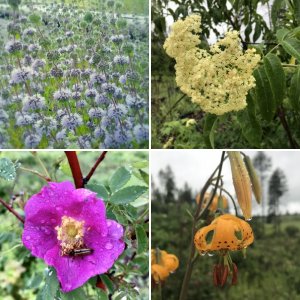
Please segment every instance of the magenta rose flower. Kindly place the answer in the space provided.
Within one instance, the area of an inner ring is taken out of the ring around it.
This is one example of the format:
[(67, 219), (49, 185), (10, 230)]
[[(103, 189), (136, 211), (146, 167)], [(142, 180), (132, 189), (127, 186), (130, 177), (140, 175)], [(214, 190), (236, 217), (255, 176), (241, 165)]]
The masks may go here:
[(90, 278), (98, 274), (104, 273), (108, 271), (124, 250), (125, 245), (122, 240), (123, 234), (123, 227), (115, 221), (106, 219), (106, 212), (104, 202), (100, 199), (96, 197), (96, 193), (84, 188), (79, 189), (75, 189), (71, 182), (65, 181), (60, 183), (50, 182), (48, 186), (43, 187), (39, 193), (32, 196), (27, 202), (25, 208), (25, 220), (24, 229), (22, 237), (23, 244), (30, 250), (33, 255), (44, 260), (49, 266), (53, 266), (56, 269), (58, 278), (63, 292), (68, 292), (81, 286)]

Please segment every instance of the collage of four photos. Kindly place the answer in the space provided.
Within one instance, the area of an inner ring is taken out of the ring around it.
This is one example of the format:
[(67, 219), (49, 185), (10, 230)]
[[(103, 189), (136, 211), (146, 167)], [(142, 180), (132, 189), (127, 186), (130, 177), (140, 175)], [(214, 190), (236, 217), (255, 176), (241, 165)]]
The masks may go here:
[(300, 159), (300, 0), (32, 0), (0, 0), (0, 300), (241, 300), (300, 300), (300, 264), (298, 257), (300, 242), (300, 180), (298, 176)]

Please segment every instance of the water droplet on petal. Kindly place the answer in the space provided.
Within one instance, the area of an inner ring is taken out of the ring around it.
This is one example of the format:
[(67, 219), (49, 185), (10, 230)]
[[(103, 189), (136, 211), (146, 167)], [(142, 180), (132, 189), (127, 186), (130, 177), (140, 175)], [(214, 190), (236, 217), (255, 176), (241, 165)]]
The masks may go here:
[(214, 253), (210, 252), (206, 253), (209, 255), (207, 256), (211, 256), (209, 257), (214, 256)]
[(114, 248), (112, 247), (114, 247), (112, 243), (108, 242), (105, 244), (105, 249), (110, 250)]
[(248, 221), (251, 221), (253, 219), (251, 218), (249, 218), (244, 220)]
[(204, 251), (200, 252), (200, 254), (201, 256), (205, 256), (207, 254), (205, 253), (207, 252)]

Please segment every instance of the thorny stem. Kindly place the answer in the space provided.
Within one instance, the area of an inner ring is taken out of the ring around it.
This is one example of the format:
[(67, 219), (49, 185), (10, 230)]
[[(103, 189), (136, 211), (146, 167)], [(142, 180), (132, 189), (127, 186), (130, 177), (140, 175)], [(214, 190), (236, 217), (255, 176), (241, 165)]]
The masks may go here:
[(52, 181), (51, 180), (51, 178), (47, 176), (42, 174), (37, 171), (30, 169), (22, 167), (19, 167), (19, 169), (23, 171), (32, 173), (32, 174), (36, 175), (41, 178), (48, 182)]
[(18, 217), (16, 218), (20, 220), (18, 221), (20, 221), (24, 224), (25, 221), (23, 217), (22, 217), (11, 207), (2, 199), (0, 197), (0, 203), (7, 209), (16, 217)]
[(67, 157), (74, 181), (76, 189), (85, 187), (84, 186), (83, 177), (80, 165), (78, 159), (76, 151), (65, 151), (65, 154)]
[[(211, 203), (216, 193), (217, 187), (219, 184), (223, 164), (225, 155), (225, 151), (223, 151), (221, 156), (221, 160), (218, 166), (209, 178), (205, 184), (201, 192), (200, 199), (198, 206), (194, 215), (193, 223), (192, 228), (192, 234), (190, 246), (190, 253), (185, 274), (181, 289), (180, 296), (179, 300), (186, 300), (187, 298), (188, 287), (189, 283), (192, 273), (193, 265), (195, 261), (194, 258), (195, 253), (194, 236), (196, 232), (197, 228), (196, 229), (197, 222), (201, 216), (205, 213), (208, 207)], [(201, 213), (200, 213), (202, 206), (204, 195), (210, 184), (217, 170), (219, 170), (218, 174), (218, 178), (214, 189), (209, 202), (205, 208), (203, 209)]]
[(87, 184), (93, 175), (100, 163), (104, 160), (107, 153), (107, 151), (103, 151), (99, 158), (98, 158), (96, 162), (88, 174), (84, 179), (83, 177), (83, 186)]
[(291, 146), (291, 148), (295, 149), (299, 148), (299, 146), (297, 142), (296, 142), (292, 136), (289, 126), (285, 117), (285, 112), (282, 105), (278, 109), (278, 116), (283, 127), (286, 132), (287, 136)]

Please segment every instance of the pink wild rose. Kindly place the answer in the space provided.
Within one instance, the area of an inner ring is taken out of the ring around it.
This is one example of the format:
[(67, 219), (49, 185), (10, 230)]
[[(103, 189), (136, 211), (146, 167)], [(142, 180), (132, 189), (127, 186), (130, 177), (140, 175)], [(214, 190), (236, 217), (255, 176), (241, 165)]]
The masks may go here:
[(68, 292), (81, 286), (90, 278), (98, 274), (102, 274), (108, 271), (124, 250), (125, 245), (122, 239), (124, 233), (121, 225), (115, 221), (106, 219), (106, 209), (103, 201), (97, 197), (96, 193), (84, 188), (79, 189), (75, 189), (71, 182), (66, 181), (61, 183), (51, 182), (48, 185), (43, 187), (39, 193), (32, 196), (27, 202), (25, 208), (25, 220), (24, 229), (22, 237), (23, 244), (30, 250), (33, 255), (44, 260), (49, 266), (53, 266), (56, 269), (58, 278), (63, 292)]

